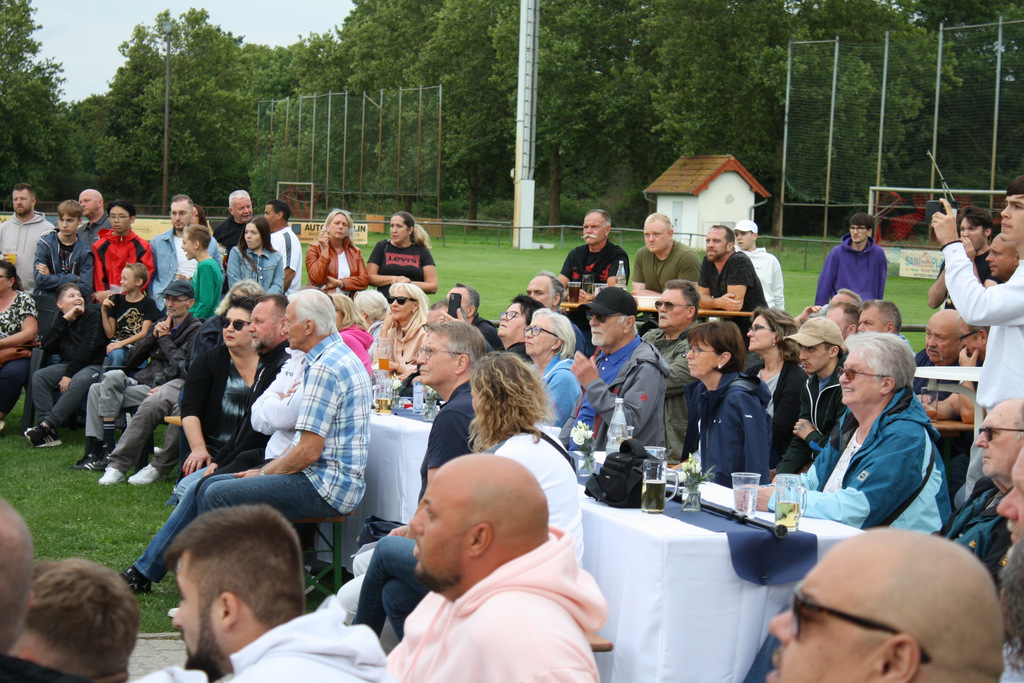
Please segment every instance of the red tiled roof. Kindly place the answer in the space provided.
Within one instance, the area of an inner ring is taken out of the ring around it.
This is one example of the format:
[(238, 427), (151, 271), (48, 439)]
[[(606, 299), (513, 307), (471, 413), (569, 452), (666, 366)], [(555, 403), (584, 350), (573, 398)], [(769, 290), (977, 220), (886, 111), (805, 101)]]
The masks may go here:
[(731, 171), (738, 173), (755, 193), (766, 198), (771, 194), (752, 176), (733, 155), (704, 155), (703, 156), (681, 157), (645, 190), (650, 193), (668, 193), (697, 195), (708, 188), (711, 182), (724, 172)]

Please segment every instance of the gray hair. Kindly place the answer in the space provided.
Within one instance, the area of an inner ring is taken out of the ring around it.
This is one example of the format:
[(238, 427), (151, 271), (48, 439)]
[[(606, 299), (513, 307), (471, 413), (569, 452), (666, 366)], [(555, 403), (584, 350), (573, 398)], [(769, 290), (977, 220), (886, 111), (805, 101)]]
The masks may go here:
[(604, 226), (611, 226), (612, 221), (610, 213), (608, 211), (601, 209), (591, 209), (585, 214), (585, 218), (592, 214), (598, 214), (602, 216), (604, 222)]
[(251, 203), (251, 198), (248, 192), (244, 190), (236, 190), (229, 194), (229, 206), (236, 199), (248, 199)]
[(856, 353), (868, 366), (872, 373), (893, 379), (896, 391), (913, 385), (916, 367), (913, 352), (905, 340), (896, 335), (876, 332), (863, 332), (847, 337), (846, 343), (850, 357)]
[(555, 312), (545, 308), (542, 308), (533, 313), (532, 321), (535, 323), (537, 319), (542, 318), (550, 319), (552, 322), (554, 335), (563, 342), (558, 351), (558, 356), (564, 359), (572, 358), (575, 351), (575, 336), (570, 322), (566, 316)]
[(217, 315), (224, 315), (230, 306), (232, 299), (236, 297), (241, 296), (256, 298), (265, 294), (265, 290), (259, 283), (252, 279), (245, 279), (238, 282), (230, 288), (227, 293), (220, 302), (214, 312)]
[(31, 535), (27, 526), (17, 511), (4, 499), (0, 497), (0, 545), (3, 549), (0, 559), (0, 585), (3, 589), (0, 593), (0, 653), (7, 653), (13, 645), (24, 624), (28, 612), (33, 576), (33, 547)]
[(364, 290), (358, 292), (354, 295), (353, 300), (359, 310), (364, 313), (371, 323), (383, 320), (388, 311), (388, 303), (383, 294), (376, 290)]
[(480, 300), (480, 294), (476, 289), (468, 285), (460, 283), (456, 283), (453, 288), (460, 288), (465, 289), (469, 296), (469, 301), (463, 303), (473, 307), (479, 312)]
[(448, 352), (458, 355), (467, 355), (469, 359), (469, 367), (474, 368), (488, 352), (487, 344), (481, 332), (471, 324), (460, 321), (445, 321), (445, 322), (426, 324), (423, 328), (426, 334), (434, 334), (445, 338)]
[(537, 273), (536, 277), (546, 277), (551, 281), (552, 295), (558, 297), (560, 302), (564, 299), (565, 291), (565, 287), (564, 287), (556, 274), (547, 270), (542, 270)]
[(894, 331), (897, 335), (901, 332), (902, 324), (902, 316), (898, 308), (892, 301), (878, 299), (864, 301), (860, 311), (863, 311), (869, 308), (875, 308), (883, 319), (885, 323), (892, 323), (894, 326)]
[(330, 297), (320, 290), (305, 288), (289, 296), (289, 302), (295, 304), (295, 316), (297, 321), (312, 321), (316, 334), (326, 336), (338, 332), (336, 310)]
[(680, 291), (687, 305), (699, 309), (700, 297), (699, 291), (696, 284), (691, 281), (679, 279), (673, 279), (665, 283), (664, 290), (674, 289)]

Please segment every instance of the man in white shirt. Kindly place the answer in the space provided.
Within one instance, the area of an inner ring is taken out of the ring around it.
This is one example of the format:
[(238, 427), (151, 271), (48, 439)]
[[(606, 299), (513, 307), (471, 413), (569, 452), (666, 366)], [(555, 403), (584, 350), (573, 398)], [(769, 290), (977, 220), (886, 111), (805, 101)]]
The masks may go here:
[(265, 206), (264, 216), (270, 224), (272, 247), (282, 255), (285, 267), (284, 294), (289, 295), (295, 293), (301, 288), (302, 272), (304, 260), (301, 244), (288, 223), (291, 216), (291, 210), (286, 201), (279, 199), (270, 199)]
[(767, 304), (772, 308), (785, 309), (784, 285), (781, 265), (777, 258), (764, 248), (757, 248), (758, 226), (753, 220), (744, 219), (736, 223), (734, 230), (735, 234), (737, 247), (749, 257), (754, 266), (755, 272), (761, 282)]

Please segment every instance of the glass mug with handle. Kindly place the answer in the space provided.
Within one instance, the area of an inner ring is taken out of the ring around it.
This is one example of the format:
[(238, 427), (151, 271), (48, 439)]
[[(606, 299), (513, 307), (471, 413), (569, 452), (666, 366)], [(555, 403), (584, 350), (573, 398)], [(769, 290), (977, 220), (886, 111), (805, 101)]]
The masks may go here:
[(799, 521), (806, 507), (807, 501), (807, 490), (803, 485), (800, 475), (794, 474), (779, 474), (775, 480), (775, 511), (776, 523), (785, 526), (791, 530), (797, 530), (799, 526)]
[(646, 513), (659, 514), (664, 512), (666, 497), (667, 479), (670, 474), (673, 478), (671, 495), (667, 498), (674, 497), (679, 487), (679, 476), (677, 471), (668, 469), (664, 460), (648, 460), (643, 463), (643, 476), (641, 502), (641, 510)]

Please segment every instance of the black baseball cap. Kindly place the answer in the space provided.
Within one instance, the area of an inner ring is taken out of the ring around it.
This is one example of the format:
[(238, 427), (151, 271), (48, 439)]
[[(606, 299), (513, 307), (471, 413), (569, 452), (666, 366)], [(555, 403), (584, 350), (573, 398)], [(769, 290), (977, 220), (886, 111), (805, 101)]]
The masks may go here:
[(595, 299), (591, 302), (580, 306), (581, 310), (589, 310), (599, 314), (637, 316), (636, 302), (633, 296), (624, 289), (617, 287), (607, 287), (596, 295)]

